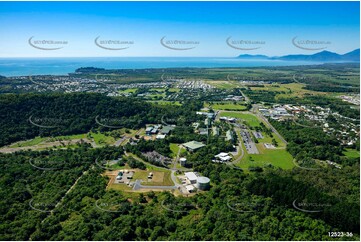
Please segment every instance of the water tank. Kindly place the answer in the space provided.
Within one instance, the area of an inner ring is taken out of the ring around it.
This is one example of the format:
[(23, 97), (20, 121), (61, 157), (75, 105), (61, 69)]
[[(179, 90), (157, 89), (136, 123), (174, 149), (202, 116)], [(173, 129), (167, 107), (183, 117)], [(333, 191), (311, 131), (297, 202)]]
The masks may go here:
[(196, 187), (200, 190), (205, 190), (209, 189), (210, 185), (210, 179), (207, 177), (199, 177), (198, 176), (197, 181)]
[(180, 158), (179, 161), (180, 159), (180, 164), (181, 166), (185, 166), (187, 159), (185, 158)]

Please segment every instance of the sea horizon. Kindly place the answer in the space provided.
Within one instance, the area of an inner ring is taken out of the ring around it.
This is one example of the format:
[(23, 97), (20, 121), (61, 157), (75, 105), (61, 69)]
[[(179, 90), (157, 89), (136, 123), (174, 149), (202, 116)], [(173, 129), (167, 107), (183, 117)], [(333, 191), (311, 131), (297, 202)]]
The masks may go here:
[(328, 62), (304, 61), (297, 61), (262, 59), (242, 59), (235, 57), (40, 57), (14, 57), (8, 58), (0, 57), (0, 75), (9, 77), (16, 76), (39, 75), (66, 75), (70, 73), (74, 73), (76, 69), (83, 67), (92, 67), (110, 69), (151, 69), (174, 68), (229, 68), (252, 67), (265, 67), (288, 66), (308, 65), (323, 64)]

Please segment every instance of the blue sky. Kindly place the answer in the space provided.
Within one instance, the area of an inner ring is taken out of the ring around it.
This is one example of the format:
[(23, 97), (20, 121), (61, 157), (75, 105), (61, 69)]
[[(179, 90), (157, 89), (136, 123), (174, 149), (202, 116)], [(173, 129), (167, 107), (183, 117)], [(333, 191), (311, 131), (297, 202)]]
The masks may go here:
[[(311, 54), (320, 51), (313, 49), (323, 48), (327, 50), (339, 53), (345, 53), (354, 49), (359, 48), (360, 22), (359, 2), (0, 2), (0, 57), (90, 57), (113, 56), (125, 57), (154, 56), (195, 56), (232, 57), (241, 54), (264, 54), (272, 56), (291, 54)], [(57, 47), (63, 47), (57, 50), (44, 50), (32, 47), (27, 41), (33, 36), (32, 41), (39, 40), (67, 41), (62, 45), (35, 45), (46, 48)], [(130, 47), (123, 50), (111, 50), (98, 47), (94, 42), (99, 35), (98, 41), (105, 40), (130, 41), (131, 44), (120, 45), (112, 44), (103, 46), (114, 48), (121, 47)], [(188, 50), (176, 50), (162, 46), (159, 40), (165, 36), (165, 41), (178, 40), (193, 41), (185, 45), (172, 45), (168, 43), (170, 47), (182, 48), (193, 47)], [(317, 44), (301, 45), (309, 49), (298, 48), (291, 42), (296, 35), (299, 42), (309, 40), (321, 42)], [(227, 37), (231, 37), (230, 41), (251, 41), (257, 44), (233, 44), (243, 50), (233, 48), (226, 44)]]

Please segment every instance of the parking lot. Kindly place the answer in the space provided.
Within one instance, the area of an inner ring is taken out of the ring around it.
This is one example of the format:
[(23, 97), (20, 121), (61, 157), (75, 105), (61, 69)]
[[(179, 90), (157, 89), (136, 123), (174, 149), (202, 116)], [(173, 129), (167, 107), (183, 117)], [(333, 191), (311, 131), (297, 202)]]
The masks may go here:
[(261, 132), (259, 132), (253, 131), (254, 136), (258, 139), (263, 139), (264, 138)]
[(253, 141), (250, 134), (247, 130), (243, 129), (241, 131), (241, 136), (243, 140), (245, 146), (248, 154), (259, 154), (259, 152), (257, 148), (255, 143)]

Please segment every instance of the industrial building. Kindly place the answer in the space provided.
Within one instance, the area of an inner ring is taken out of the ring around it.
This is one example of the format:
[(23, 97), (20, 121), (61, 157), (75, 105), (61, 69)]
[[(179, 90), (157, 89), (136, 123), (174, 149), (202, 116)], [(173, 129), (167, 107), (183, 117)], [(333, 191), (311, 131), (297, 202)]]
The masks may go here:
[(184, 148), (185, 147), (188, 151), (194, 151), (201, 148), (205, 146), (202, 142), (195, 141), (192, 141), (182, 144)]
[(202, 135), (208, 135), (208, 129), (206, 128), (199, 128), (199, 134)]
[(186, 190), (190, 193), (194, 192), (195, 191), (195, 187), (192, 185), (189, 185), (185, 186)]
[(220, 117), (220, 120), (223, 121), (227, 121), (233, 123), (236, 121), (236, 118), (226, 117)]
[(215, 158), (221, 162), (227, 162), (231, 160), (232, 158), (233, 157), (229, 156), (229, 154), (224, 152), (222, 152), (217, 155), (215, 155)]
[(156, 139), (165, 139), (166, 135), (162, 134), (158, 134), (156, 137)]
[(197, 182), (197, 175), (193, 172), (185, 172), (185, 175), (188, 180), (190, 183), (191, 184), (196, 184)]
[(175, 127), (171, 126), (164, 126), (160, 131), (161, 134), (166, 135), (170, 133)]
[(208, 118), (213, 120), (216, 116), (216, 113), (201, 112), (196, 112), (196, 114), (200, 115), (204, 115), (208, 117)]

